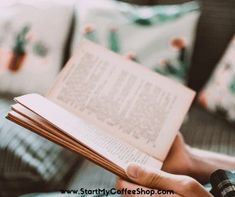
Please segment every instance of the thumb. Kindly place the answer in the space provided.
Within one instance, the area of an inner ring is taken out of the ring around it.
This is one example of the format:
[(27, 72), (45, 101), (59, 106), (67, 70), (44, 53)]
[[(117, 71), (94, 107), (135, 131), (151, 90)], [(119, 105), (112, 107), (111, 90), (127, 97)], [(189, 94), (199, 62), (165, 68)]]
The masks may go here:
[(155, 170), (145, 168), (135, 163), (130, 163), (126, 169), (126, 173), (129, 178), (136, 183), (140, 184), (140, 185), (155, 189), (172, 190), (176, 193), (183, 196), (188, 196), (192, 197), (196, 196), (200, 196), (204, 197), (211, 196), (198, 182), (190, 177), (187, 176), (170, 174), (166, 172), (159, 170)]

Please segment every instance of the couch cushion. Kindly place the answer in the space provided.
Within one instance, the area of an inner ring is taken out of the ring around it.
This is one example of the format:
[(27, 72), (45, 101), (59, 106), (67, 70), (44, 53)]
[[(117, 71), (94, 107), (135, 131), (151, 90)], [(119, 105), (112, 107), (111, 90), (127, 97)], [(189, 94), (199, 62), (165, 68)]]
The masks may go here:
[(61, 147), (17, 125), (5, 119), (5, 115), (9, 109), (10, 101), (0, 98), (0, 156), (1, 160), (0, 165), (0, 196), (16, 196), (24, 192), (37, 191), (48, 191), (59, 187), (65, 185), (65, 177), (68, 173), (73, 165), (75, 164), (79, 157), (78, 155), (68, 151)]
[(192, 146), (217, 152), (225, 153), (226, 154), (235, 156), (235, 129), (234, 125), (230, 124), (225, 120), (213, 114), (208, 113), (207, 111), (194, 104), (190, 111), (188, 121), (182, 126), (181, 131), (185, 138), (186, 143)]

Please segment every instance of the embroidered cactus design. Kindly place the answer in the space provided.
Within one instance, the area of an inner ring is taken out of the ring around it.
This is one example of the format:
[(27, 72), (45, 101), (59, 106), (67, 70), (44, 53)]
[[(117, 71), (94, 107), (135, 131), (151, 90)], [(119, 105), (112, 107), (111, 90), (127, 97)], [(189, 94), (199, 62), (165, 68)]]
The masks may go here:
[(97, 39), (96, 32), (93, 26), (89, 24), (85, 26), (84, 29), (84, 37), (91, 41), (96, 42), (97, 42)]
[[(182, 38), (178, 37), (172, 39), (170, 43), (171, 47), (175, 49), (176, 49), (178, 54), (176, 59), (174, 60), (164, 59), (161, 61), (161, 65), (163, 66), (162, 70), (160, 73), (168, 76), (171, 75), (181, 80), (184, 79), (187, 73), (188, 69), (186, 65), (186, 49), (185, 42)], [(159, 69), (155, 69), (155, 71), (159, 72)]]
[(231, 82), (230, 80), (229, 88), (232, 93), (235, 94), (235, 74), (232, 78)]
[(13, 48), (13, 51), (17, 54), (23, 54), (25, 53), (25, 49), (27, 42), (26, 35), (28, 32), (30, 28), (29, 26), (24, 26), (26, 27), (23, 27), (21, 31), (17, 34), (15, 40), (15, 44)]
[(27, 25), (23, 27), (19, 33), (17, 33), (15, 39), (15, 43), (13, 47), (13, 50), (11, 58), (9, 62), (9, 70), (14, 72), (18, 71), (21, 67), (25, 58), (26, 54), (26, 48), (27, 42), (26, 35), (29, 31), (30, 30), (30, 26)]
[(178, 51), (178, 55), (177, 59), (181, 64), (182, 70), (183, 70), (187, 71), (186, 62), (186, 45), (184, 39), (179, 37), (175, 37), (177, 38), (174, 38), (171, 42), (172, 47), (176, 49)]
[(153, 70), (158, 73), (164, 75), (166, 75), (166, 72), (164, 70), (157, 67), (156, 66)]
[(126, 56), (127, 58), (127, 59), (137, 62), (139, 62), (137, 57), (136, 53), (135, 53), (131, 51), (132, 52), (128, 52)]
[(33, 52), (37, 55), (43, 57), (45, 57), (47, 55), (48, 51), (47, 47), (44, 45), (42, 41), (38, 41), (34, 43), (33, 46)]
[(178, 50), (179, 50), (179, 55), (178, 57), (180, 61), (185, 61), (185, 40), (184, 42), (183, 38), (178, 37), (174, 38), (171, 42), (171, 46)]
[(108, 40), (109, 48), (113, 51), (118, 53), (119, 51), (120, 53), (120, 44), (118, 35), (117, 30), (116, 28), (111, 28), (109, 32), (108, 33)]

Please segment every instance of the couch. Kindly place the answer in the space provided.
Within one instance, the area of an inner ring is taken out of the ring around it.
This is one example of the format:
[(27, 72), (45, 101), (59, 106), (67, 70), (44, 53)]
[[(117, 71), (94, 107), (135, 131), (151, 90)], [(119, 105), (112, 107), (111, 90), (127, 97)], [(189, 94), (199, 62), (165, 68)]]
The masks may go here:
[[(223, 53), (228, 43), (232, 37), (235, 31), (235, 15), (233, 14), (235, 10), (235, 2), (232, 0), (223, 1), (219, 0), (201, 0), (202, 13), (198, 25), (194, 49), (189, 75), (189, 87), (197, 91), (201, 89), (210, 75), (213, 69)], [(184, 136), (186, 143), (194, 147), (224, 153), (230, 155), (235, 156), (235, 127), (223, 119), (206, 111), (195, 103), (194, 103), (191, 108), (189, 113), (188, 120), (185, 122), (180, 130)], [(109, 172), (99, 167), (84, 159), (77, 162), (71, 162), (70, 170), (65, 179), (65, 175), (59, 180), (63, 180), (63, 183), (51, 186), (50, 187), (42, 181), (38, 180), (29, 182), (32, 186), (31, 191), (27, 188), (20, 193), (2, 193), (5, 186), (0, 184), (0, 196), (11, 196), (38, 191), (57, 191), (61, 189), (74, 189), (82, 187), (93, 188), (110, 188), (114, 186), (115, 176)], [(127, 0), (132, 3), (143, 4), (168, 4), (185, 2), (185, 0), (147, 0), (143, 1), (137, 0)], [(7, 110), (11, 102), (12, 98), (11, 96), (6, 97), (1, 96), (0, 118), (2, 117)], [(17, 129), (17, 126), (9, 123), (2, 119), (0, 120), (0, 134), (3, 129), (8, 129), (8, 133), (11, 130)], [(1, 155), (3, 151), (0, 146), (0, 164), (7, 161), (1, 161)], [(4, 183), (4, 179), (0, 176), (0, 180)], [(72, 152), (70, 157), (76, 157)], [(9, 188), (12, 190), (17, 189), (13, 187)], [(58, 196), (59, 193), (50, 195)], [(13, 185), (17, 185), (17, 183), (13, 183)], [(24, 195), (28, 197), (32, 195)]]

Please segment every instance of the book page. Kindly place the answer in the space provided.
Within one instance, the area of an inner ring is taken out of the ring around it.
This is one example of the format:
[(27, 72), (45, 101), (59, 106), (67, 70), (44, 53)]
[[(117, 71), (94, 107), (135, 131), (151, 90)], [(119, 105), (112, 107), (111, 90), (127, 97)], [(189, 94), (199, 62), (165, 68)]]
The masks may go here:
[(39, 95), (35, 94), (31, 94), (20, 97), (17, 97), (15, 100), (23, 106), (34, 113), (36, 114), (31, 113), (27, 116), (28, 112), (23, 108), (18, 105), (12, 107), (33, 120), (39, 120), (38, 123), (44, 125), (43, 121), (47, 122), (57, 128), (62, 132), (65, 133), (73, 139), (74, 139), (85, 147), (90, 149), (94, 152), (112, 162), (121, 168), (125, 170), (129, 162), (135, 162), (146, 166), (153, 169), (160, 169), (163, 163), (155, 159), (133, 147), (122, 141), (114, 137), (109, 135), (101, 130), (97, 128), (92, 125), (88, 124), (71, 113), (65, 110), (61, 107), (53, 103), (47, 99)]
[(165, 158), (178, 130), (191, 103), (194, 96), (194, 92), (187, 88), (142, 66), (128, 60), (108, 50), (89, 41), (82, 40), (76, 53), (67, 64), (49, 94), (48, 98), (71, 112), (75, 113), (79, 117), (96, 126), (106, 132), (111, 134), (154, 157), (163, 161)]
[(44, 127), (44, 125), (38, 125), (37, 122), (33, 121), (18, 113), (14, 111), (10, 111), (7, 115), (7, 117), (6, 118), (25, 128), (30, 130), (41, 136), (46, 138), (51, 141), (60, 145), (70, 150), (80, 154), (82, 155), (89, 160), (98, 165), (108, 170), (125, 179), (128, 179), (127, 175), (126, 177), (125, 169), (121, 168), (121, 167), (116, 165), (112, 162), (94, 152), (86, 147), (83, 146), (77, 142), (74, 142), (72, 138), (67, 137), (62, 133), (58, 133), (57, 129), (56, 132), (51, 132), (51, 128), (49, 131), (48, 127)]

